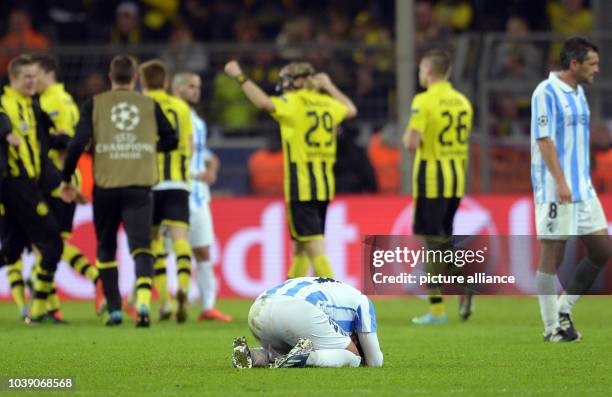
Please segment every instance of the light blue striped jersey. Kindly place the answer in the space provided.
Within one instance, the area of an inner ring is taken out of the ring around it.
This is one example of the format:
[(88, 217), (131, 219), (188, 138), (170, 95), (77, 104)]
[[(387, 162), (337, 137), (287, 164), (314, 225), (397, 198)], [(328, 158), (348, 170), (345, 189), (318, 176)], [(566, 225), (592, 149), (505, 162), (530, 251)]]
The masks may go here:
[(210, 189), (209, 185), (203, 182), (193, 179), (194, 176), (202, 172), (206, 171), (206, 166), (205, 161), (210, 157), (211, 153), (206, 145), (207, 135), (207, 126), (204, 120), (192, 109), (191, 115), (193, 126), (193, 151), (190, 163), (190, 172), (192, 176), (191, 183), (191, 192), (190, 197), (191, 203), (197, 207), (201, 207), (205, 203), (210, 202)]
[(533, 93), (531, 106), (532, 110), (531, 121), (531, 171), (535, 202), (538, 204), (558, 201), (553, 178), (545, 163), (537, 143), (538, 139), (549, 137), (554, 143), (559, 161), (574, 202), (587, 200), (596, 196), (590, 177), (589, 128), (590, 112), (583, 88), (579, 85), (576, 91), (560, 79), (556, 72), (551, 72), (548, 79), (540, 83)]
[(304, 300), (318, 307), (324, 312), (347, 333), (353, 332), (368, 333), (377, 331), (376, 317), (373, 305), (369, 298), (356, 289), (348, 285), (332, 279), (308, 277), (304, 277), (287, 280), (283, 283), (264, 292), (259, 297), (280, 295), (291, 296)]

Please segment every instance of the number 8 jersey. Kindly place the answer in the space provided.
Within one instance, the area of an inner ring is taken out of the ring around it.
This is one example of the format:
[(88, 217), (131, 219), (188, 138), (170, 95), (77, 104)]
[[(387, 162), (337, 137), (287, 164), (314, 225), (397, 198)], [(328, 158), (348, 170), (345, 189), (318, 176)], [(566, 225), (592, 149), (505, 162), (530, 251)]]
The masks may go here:
[(411, 116), (408, 128), (421, 133), (421, 142), (416, 152), (413, 171), (413, 197), (438, 198), (460, 198), (464, 195), (467, 170), (467, 161), (469, 153), (469, 138), (472, 126), (473, 111), (470, 101), (462, 94), (453, 88), (449, 81), (441, 81), (432, 84), (426, 91), (416, 95), (411, 106)]
[(336, 134), (337, 126), (344, 120), (347, 111), (345, 106), (333, 98), (314, 90), (300, 89), (295, 91), (286, 92), (281, 96), (271, 98), (275, 106), (275, 110), (271, 115), (280, 124), (284, 161), (284, 191), (286, 201), (329, 201), (333, 198), (335, 189), (334, 165), (336, 158)]

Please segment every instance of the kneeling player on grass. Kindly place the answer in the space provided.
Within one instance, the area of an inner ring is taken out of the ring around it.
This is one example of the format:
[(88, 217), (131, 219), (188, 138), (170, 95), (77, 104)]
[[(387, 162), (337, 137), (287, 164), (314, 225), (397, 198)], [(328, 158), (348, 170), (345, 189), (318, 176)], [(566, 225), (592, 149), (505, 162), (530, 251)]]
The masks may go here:
[(232, 364), (237, 368), (266, 367), (272, 366), (276, 368), (313, 366), (314, 367), (359, 367), (364, 359), (364, 365), (372, 367), (382, 367), (383, 355), (380, 349), (376, 332), (377, 326), (374, 308), (369, 298), (354, 288), (333, 279), (305, 277), (288, 280), (281, 284), (262, 293), (251, 306), (248, 318), (249, 327), (256, 339), (260, 341), (262, 348), (249, 348), (245, 337), (234, 338)]

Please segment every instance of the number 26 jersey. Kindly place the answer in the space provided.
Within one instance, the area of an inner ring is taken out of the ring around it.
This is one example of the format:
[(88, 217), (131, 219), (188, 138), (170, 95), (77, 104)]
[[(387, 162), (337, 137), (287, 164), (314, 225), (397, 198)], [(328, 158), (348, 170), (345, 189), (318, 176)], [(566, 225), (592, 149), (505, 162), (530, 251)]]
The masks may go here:
[(300, 89), (271, 98), (275, 106), (275, 110), (271, 115), (280, 124), (284, 162), (284, 193), (286, 201), (329, 201), (333, 198), (335, 190), (334, 164), (336, 160), (337, 137), (336, 132), (338, 125), (344, 120), (347, 110), (343, 104), (331, 97), (314, 90)]
[(473, 109), (468, 99), (458, 91), (453, 88), (449, 81), (441, 81), (433, 84), (424, 92), (418, 94), (414, 97), (411, 107), (411, 116), (408, 128), (421, 133), (421, 141), (416, 153), (413, 171), (413, 197), (438, 198), (459, 198), (464, 196), (469, 152), (468, 142), (472, 127)]

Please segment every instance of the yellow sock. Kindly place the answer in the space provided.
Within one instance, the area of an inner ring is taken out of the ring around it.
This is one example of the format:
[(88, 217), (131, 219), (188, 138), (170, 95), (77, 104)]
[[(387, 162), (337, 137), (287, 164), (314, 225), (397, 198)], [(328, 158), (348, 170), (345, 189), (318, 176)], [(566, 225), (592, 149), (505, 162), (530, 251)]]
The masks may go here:
[(31, 317), (36, 318), (46, 314), (46, 307), (47, 299), (53, 287), (53, 274), (50, 273), (43, 269), (38, 269), (34, 283), (34, 293), (31, 311)]
[(306, 255), (294, 255), (290, 269), (287, 276), (288, 278), (307, 277), (310, 266), (310, 258)]
[(430, 311), (432, 315), (436, 317), (440, 317), (441, 315), (445, 314), (445, 308), (442, 296), (439, 291), (439, 287), (434, 290), (429, 291)]
[(67, 263), (77, 272), (81, 274), (91, 281), (97, 280), (99, 276), (99, 272), (97, 268), (91, 265), (87, 259), (83, 255), (79, 248), (71, 244), (64, 240), (64, 248), (62, 256), (62, 260)]
[(152, 253), (155, 259), (154, 268), (154, 284), (158, 294), (161, 303), (169, 302), (170, 298), (169, 296), (167, 284), (166, 261), (167, 255), (164, 251), (163, 246), (163, 237), (160, 237), (152, 241)]
[(178, 240), (173, 243), (173, 247), (177, 262), (177, 270), (178, 286), (180, 290), (186, 293), (188, 292), (191, 278), (191, 257), (192, 251), (189, 242), (186, 240)]
[(334, 276), (333, 272), (332, 267), (327, 256), (328, 255), (321, 255), (314, 258), (313, 262), (314, 272), (317, 277), (329, 278), (333, 278)]
[(148, 311), (150, 311), (151, 299), (151, 293), (152, 279), (149, 277), (139, 277), (136, 281), (136, 307), (138, 311), (144, 305)]
[(25, 302), (24, 281), (22, 276), (22, 272), (23, 264), (20, 258), (17, 262), (8, 266), (8, 272), (7, 276), (10, 286), (12, 295), (15, 303), (20, 311), (25, 308)]
[(55, 284), (56, 283), (52, 283), (52, 288), (48, 296), (47, 301), (47, 311), (59, 310), (60, 309), (60, 305), (61, 303), (56, 291)]

